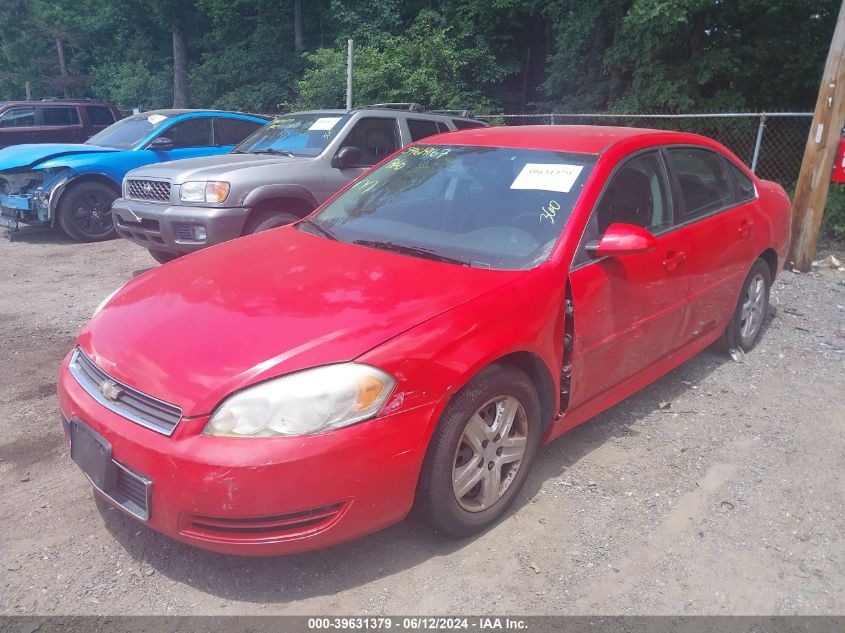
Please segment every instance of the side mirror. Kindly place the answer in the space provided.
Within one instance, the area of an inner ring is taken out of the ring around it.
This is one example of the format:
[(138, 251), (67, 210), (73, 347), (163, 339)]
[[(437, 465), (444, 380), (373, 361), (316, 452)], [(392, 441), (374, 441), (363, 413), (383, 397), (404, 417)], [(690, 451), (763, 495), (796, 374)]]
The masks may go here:
[(362, 153), (359, 147), (351, 146), (345, 146), (338, 151), (333, 158), (332, 162), (332, 166), (338, 168), (345, 168), (360, 165), (362, 157)]
[(147, 146), (148, 149), (157, 150), (169, 150), (174, 148), (174, 143), (172, 139), (168, 137), (164, 136), (159, 136), (152, 140)]
[(587, 252), (594, 257), (608, 257), (646, 253), (655, 249), (657, 245), (656, 239), (652, 233), (638, 226), (629, 224), (615, 223), (609, 227), (597, 242), (593, 241), (586, 245)]

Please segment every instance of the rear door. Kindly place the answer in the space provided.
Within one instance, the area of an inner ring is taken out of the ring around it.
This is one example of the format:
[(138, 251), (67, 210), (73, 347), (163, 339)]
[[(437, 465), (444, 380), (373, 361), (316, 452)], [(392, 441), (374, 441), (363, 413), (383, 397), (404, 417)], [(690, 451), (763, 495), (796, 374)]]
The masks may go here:
[(36, 137), (35, 106), (14, 106), (0, 113), (0, 147), (26, 143), (30, 143), (37, 142)]
[[(689, 247), (684, 236), (675, 229), (675, 218), (670, 183), (664, 157), (657, 148), (636, 154), (616, 168), (588, 223), (569, 277), (571, 286), (574, 311), (574, 341), (570, 408), (585, 404), (666, 358), (681, 347), (689, 284), (685, 257)], [(613, 223), (634, 224), (655, 234), (658, 246), (652, 252), (634, 255), (591, 259), (585, 251), (586, 244), (599, 239), (606, 229)]]
[(64, 143), (81, 143), (87, 139), (77, 107), (73, 105), (42, 105), (37, 107), (36, 116), (36, 134), (37, 142)]
[(84, 110), (87, 120), (86, 140), (115, 122), (116, 120), (115, 115), (110, 107), (103, 105), (85, 105)]
[[(735, 307), (743, 280), (756, 256), (754, 235), (755, 227), (755, 193), (753, 184), (745, 174), (720, 154), (712, 150), (696, 146), (671, 146), (665, 149), (668, 164), (679, 192), (679, 209), (681, 213), (681, 233), (689, 245), (686, 264), (690, 275), (690, 295), (689, 316), (684, 337), (690, 339), (713, 335), (723, 330)], [(742, 182), (735, 183), (731, 168), (741, 174)]]

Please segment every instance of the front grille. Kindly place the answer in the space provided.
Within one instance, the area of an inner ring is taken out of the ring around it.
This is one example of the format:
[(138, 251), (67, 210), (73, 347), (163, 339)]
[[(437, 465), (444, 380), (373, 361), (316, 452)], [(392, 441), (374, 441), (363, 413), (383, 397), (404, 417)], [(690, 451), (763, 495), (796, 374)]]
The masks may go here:
[(150, 200), (164, 202), (170, 201), (170, 183), (166, 182), (150, 180), (127, 180), (127, 193), (129, 198), (143, 200)]
[(282, 515), (253, 518), (223, 518), (195, 515), (187, 517), (182, 532), (187, 535), (244, 542), (252, 541), (261, 542), (269, 538), (274, 539), (297, 537), (324, 529), (338, 518), (344, 509), (345, 501), (333, 504)]
[[(112, 378), (90, 360), (78, 347), (74, 352), (70, 365), (71, 373), (80, 385), (96, 400), (105, 407), (122, 416), (140, 425), (168, 436), (172, 434), (182, 415), (179, 407), (157, 399)], [(110, 391), (115, 397), (111, 398), (105, 396), (103, 386), (112, 387)]]

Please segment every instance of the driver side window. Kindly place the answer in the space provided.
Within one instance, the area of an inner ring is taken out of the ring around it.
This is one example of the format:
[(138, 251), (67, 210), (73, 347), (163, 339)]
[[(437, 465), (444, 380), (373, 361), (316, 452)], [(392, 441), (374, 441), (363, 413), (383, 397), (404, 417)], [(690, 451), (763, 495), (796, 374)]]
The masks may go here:
[(163, 132), (162, 136), (169, 138), (173, 141), (173, 148), (208, 147), (212, 145), (212, 129), (211, 118), (194, 118), (176, 123)]
[(672, 203), (667, 172), (662, 157), (657, 149), (634, 157), (623, 164), (615, 171), (609, 184), (593, 211), (580, 243), (573, 262), (573, 267), (586, 263), (591, 260), (585, 249), (586, 244), (599, 239), (611, 224), (620, 223), (636, 225), (658, 234), (674, 225)]

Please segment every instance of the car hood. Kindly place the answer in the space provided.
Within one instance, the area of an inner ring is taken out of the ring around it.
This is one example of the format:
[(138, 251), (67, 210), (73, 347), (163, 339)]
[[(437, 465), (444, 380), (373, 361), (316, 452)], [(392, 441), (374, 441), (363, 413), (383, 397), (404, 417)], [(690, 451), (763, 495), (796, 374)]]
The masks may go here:
[(160, 163), (135, 169), (127, 177), (134, 178), (156, 178), (167, 179), (174, 183), (180, 184), (190, 180), (225, 180), (240, 170), (283, 164), (301, 163), (305, 161), (313, 161), (313, 158), (247, 154), (229, 154), (189, 159)]
[(180, 406), (185, 416), (204, 415), (231, 392), (264, 379), (315, 366), (352, 360), (393, 337), (460, 304), (484, 294), (525, 273), (464, 267), (361, 247), (307, 234), (293, 227), (282, 227), (204, 250), (150, 271), (127, 283), (81, 333), (78, 345), (105, 371), (118, 380), (158, 398)]
[(48, 160), (70, 155), (101, 153), (113, 153), (121, 150), (86, 144), (48, 144), (29, 144), (9, 146), (0, 150), (0, 171), (11, 170), (30, 169)]

